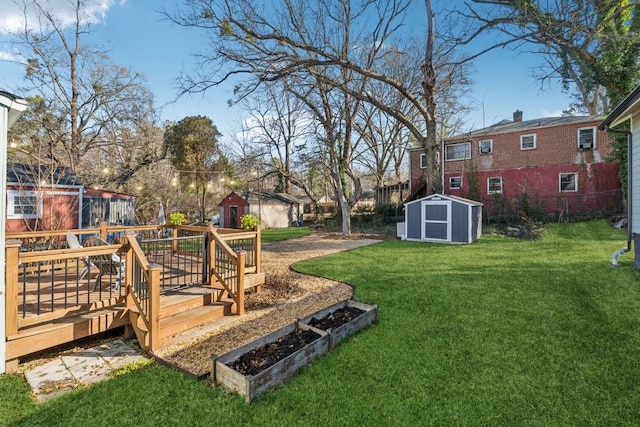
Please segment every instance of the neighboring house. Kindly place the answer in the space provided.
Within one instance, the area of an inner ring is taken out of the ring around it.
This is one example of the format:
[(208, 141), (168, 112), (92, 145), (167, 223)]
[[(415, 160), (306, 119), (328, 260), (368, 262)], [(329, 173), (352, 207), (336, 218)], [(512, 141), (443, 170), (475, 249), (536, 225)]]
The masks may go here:
[(6, 231), (13, 232), (57, 229), (71, 229), (80, 228), (81, 216), (79, 207), (82, 203), (84, 187), (78, 178), (68, 167), (51, 167), (44, 165), (29, 165), (10, 162), (7, 166), (7, 190)]
[(130, 195), (102, 190), (86, 189), (77, 176), (67, 167), (51, 167), (44, 165), (30, 165), (10, 162), (7, 166), (6, 231), (17, 232), (43, 230), (58, 230), (96, 227), (103, 221), (110, 225), (134, 225), (135, 197)]
[[(619, 210), (621, 203), (621, 189), (618, 177), (619, 165), (609, 160), (612, 153), (612, 142), (604, 131), (597, 128), (602, 120), (600, 116), (553, 117), (522, 121), (522, 111), (516, 111), (512, 121), (504, 120), (488, 127), (448, 138), (443, 141), (443, 193), (475, 199), (483, 203), (486, 216), (518, 216), (526, 210), (560, 218), (577, 214), (591, 214)], [(421, 196), (420, 189), (422, 170), (425, 164), (422, 149), (415, 149), (410, 152), (411, 192), (414, 198)]]
[(333, 200), (328, 196), (324, 195), (319, 198), (317, 202), (317, 207), (320, 211), (316, 212), (314, 206), (309, 196), (305, 195), (300, 195), (295, 197), (302, 201), (304, 205), (303, 210), (303, 215), (305, 220), (310, 220), (314, 219), (317, 215), (325, 217), (330, 217), (334, 215), (337, 211), (337, 202)]
[(220, 227), (227, 228), (240, 228), (240, 218), (245, 214), (251, 214), (259, 218), (262, 228), (282, 228), (297, 224), (302, 220), (303, 206), (303, 201), (285, 193), (263, 192), (247, 192), (240, 195), (232, 191), (219, 203), (220, 211), (219, 221)]
[(103, 190), (93, 189), (87, 189), (84, 193), (83, 201), (82, 222), (82, 228), (88, 228), (96, 226), (105, 221), (109, 225), (135, 225), (135, 197), (131, 195)]
[[(635, 261), (634, 266), (640, 269), (640, 146), (640, 85), (635, 90), (624, 99), (602, 122), (599, 126), (599, 130), (605, 130), (611, 132), (620, 132), (627, 135), (629, 159), (627, 160), (628, 170), (628, 242), (627, 247), (622, 251), (626, 252), (631, 249), (631, 241), (634, 241), (634, 257)], [(629, 122), (629, 126), (624, 130), (610, 129)], [(617, 264), (617, 255), (614, 253), (614, 264)], [(630, 132), (625, 130), (630, 128)]]

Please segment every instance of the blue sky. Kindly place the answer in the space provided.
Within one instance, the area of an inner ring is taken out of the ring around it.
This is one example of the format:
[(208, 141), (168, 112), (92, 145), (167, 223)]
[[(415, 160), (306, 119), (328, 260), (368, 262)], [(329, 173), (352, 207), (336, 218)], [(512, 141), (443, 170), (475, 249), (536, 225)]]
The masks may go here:
[[(89, 0), (95, 7), (95, 22), (92, 27), (92, 41), (109, 51), (114, 63), (125, 66), (144, 75), (160, 109), (162, 119), (177, 120), (190, 115), (204, 115), (210, 117), (224, 136), (223, 141), (238, 129), (244, 114), (240, 109), (228, 107), (227, 100), (230, 96), (231, 86), (211, 89), (204, 95), (195, 95), (175, 101), (177, 93), (175, 80), (181, 72), (196, 66), (192, 55), (205, 41), (202, 35), (191, 29), (180, 28), (166, 21), (159, 12), (163, 7), (170, 9), (178, 2), (170, 0)], [(557, 85), (540, 93), (538, 83), (532, 79), (532, 69), (539, 64), (538, 58), (524, 54), (518, 55), (508, 50), (501, 50), (490, 54), (476, 61), (473, 74), (474, 85), (469, 97), (474, 100), (474, 112), (467, 117), (467, 128), (475, 128), (512, 118), (512, 112), (518, 109), (523, 111), (525, 120), (560, 114), (569, 105), (570, 99), (562, 93)], [(12, 14), (13, 0), (1, 0), (3, 11), (0, 21), (0, 89), (12, 91), (21, 84), (22, 69), (9, 60), (17, 58), (10, 44), (11, 38), (4, 29), (21, 16), (17, 7)], [(59, 9), (69, 0), (46, 0)], [(421, 1), (415, 5), (423, 7)]]

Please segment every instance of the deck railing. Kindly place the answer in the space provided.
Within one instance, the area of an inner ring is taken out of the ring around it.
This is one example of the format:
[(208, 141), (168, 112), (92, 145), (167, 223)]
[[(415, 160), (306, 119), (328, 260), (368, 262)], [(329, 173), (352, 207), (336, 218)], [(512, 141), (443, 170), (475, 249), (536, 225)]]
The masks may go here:
[[(82, 241), (91, 235), (116, 244), (69, 249), (65, 237), (67, 230), (14, 233), (7, 233), (6, 250), (6, 314), (7, 336), (17, 334), (20, 328), (82, 312), (123, 304), (130, 310), (132, 324), (139, 321), (144, 323), (146, 345), (150, 348), (158, 348), (158, 325), (159, 297), (162, 289), (168, 287), (170, 280), (182, 280), (182, 285), (193, 283), (214, 285), (219, 282), (234, 302), (233, 312), (244, 314), (244, 274), (250, 272), (261, 273), (260, 232), (187, 226), (158, 226), (108, 227), (104, 224), (97, 228), (70, 230)], [(125, 260), (125, 275), (123, 285), (116, 289), (113, 280), (107, 280), (107, 275), (99, 284), (91, 274), (82, 275), (85, 265), (83, 259), (93, 256), (117, 254)], [(192, 264), (178, 264), (178, 270), (186, 276), (179, 279), (168, 261), (176, 258)]]
[(208, 242), (208, 253), (209, 279), (212, 284), (216, 282), (220, 283), (233, 301), (236, 314), (240, 315), (244, 314), (244, 287), (246, 256), (244, 252), (234, 252), (220, 235), (215, 230), (210, 229), (208, 233), (209, 237)]
[[(160, 280), (161, 266), (149, 263), (139, 244), (135, 234), (126, 234), (125, 238), (129, 249), (126, 256), (126, 262), (125, 285), (128, 290), (126, 304), (129, 310), (132, 327), (142, 347), (153, 351), (160, 347), (159, 322), (160, 300)], [(142, 322), (143, 326), (138, 322)]]

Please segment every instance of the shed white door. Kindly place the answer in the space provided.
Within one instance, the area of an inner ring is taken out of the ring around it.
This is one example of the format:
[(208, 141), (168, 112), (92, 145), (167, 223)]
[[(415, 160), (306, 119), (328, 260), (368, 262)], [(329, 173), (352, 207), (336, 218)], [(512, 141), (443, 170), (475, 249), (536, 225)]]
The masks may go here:
[(422, 217), (423, 221), (422, 232), (422, 236), (423, 240), (442, 241), (451, 241), (451, 201), (427, 201), (422, 203)]

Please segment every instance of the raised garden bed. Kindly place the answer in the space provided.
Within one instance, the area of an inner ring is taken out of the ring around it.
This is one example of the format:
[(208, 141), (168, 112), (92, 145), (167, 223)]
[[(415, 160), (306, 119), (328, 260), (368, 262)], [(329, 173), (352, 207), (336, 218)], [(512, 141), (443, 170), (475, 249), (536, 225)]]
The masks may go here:
[(224, 355), (212, 357), (211, 375), (215, 384), (219, 384), (230, 390), (238, 392), (249, 404), (257, 396), (277, 386), (296, 373), (300, 369), (325, 353), (329, 350), (329, 333), (301, 323), (296, 322), (279, 329), (248, 344)]
[(371, 305), (351, 300), (345, 300), (310, 315), (300, 320), (300, 322), (328, 332), (329, 334), (329, 348), (332, 349), (341, 342), (358, 331), (376, 322), (378, 315), (378, 307), (375, 305)]

